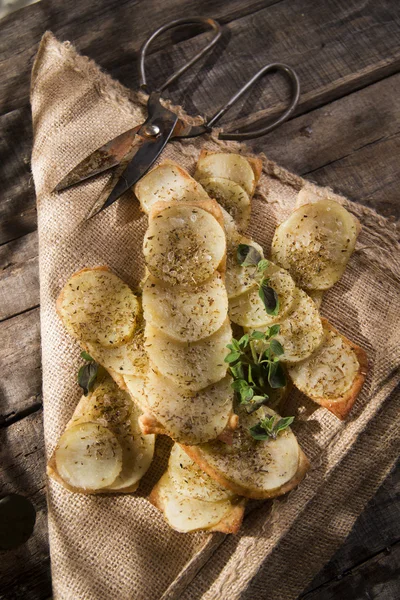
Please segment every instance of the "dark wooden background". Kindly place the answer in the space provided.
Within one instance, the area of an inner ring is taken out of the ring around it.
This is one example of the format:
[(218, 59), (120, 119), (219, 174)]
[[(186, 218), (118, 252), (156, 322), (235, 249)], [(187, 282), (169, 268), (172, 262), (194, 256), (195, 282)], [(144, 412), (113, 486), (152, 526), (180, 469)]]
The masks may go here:
[[(0, 599), (44, 600), (52, 596), (47, 532), (42, 421), (38, 267), (35, 198), (30, 166), (32, 136), (29, 100), (30, 69), (40, 38), (48, 28), (62, 40), (71, 40), (81, 52), (95, 59), (102, 67), (130, 88), (137, 85), (137, 52), (145, 36), (167, 20), (192, 15), (213, 16), (223, 25), (223, 38), (215, 52), (171, 90), (171, 98), (182, 101), (190, 113), (208, 114), (225, 101), (247, 77), (268, 61), (287, 62), (298, 70), (302, 85), (301, 101), (294, 117), (278, 130), (249, 144), (256, 150), (262, 150), (282, 165), (311, 180), (330, 187), (394, 220), (399, 217), (400, 87), (400, 0), (186, 0), (44, 0), (0, 20), (0, 338), (1, 380), (0, 431), (0, 495), (17, 492), (30, 498), (38, 511), (35, 532), (26, 544), (0, 556)], [(391, 474), (358, 520), (348, 539), (301, 596), (310, 600), (400, 599), (400, 469)], [(203, 44), (205, 37), (196, 27), (168, 35), (155, 43), (148, 62), (152, 81), (157, 82)], [(287, 85), (276, 76), (261, 82), (228, 121), (244, 124), (276, 114), (287, 97)]]

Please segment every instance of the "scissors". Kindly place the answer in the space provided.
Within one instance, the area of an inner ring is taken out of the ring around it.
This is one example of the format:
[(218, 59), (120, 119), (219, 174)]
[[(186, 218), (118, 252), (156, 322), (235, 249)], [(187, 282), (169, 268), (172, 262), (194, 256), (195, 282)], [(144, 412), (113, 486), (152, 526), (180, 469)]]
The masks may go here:
[[(224, 140), (244, 140), (257, 138), (264, 135), (277, 127), (289, 118), (295, 109), (299, 99), (300, 87), (298, 76), (292, 68), (282, 63), (267, 64), (254, 75), (209, 119), (204, 119), (204, 124), (196, 126), (189, 125), (161, 103), (161, 93), (215, 46), (221, 36), (221, 26), (214, 19), (199, 17), (175, 19), (154, 31), (142, 46), (139, 53), (140, 88), (148, 94), (147, 107), (147, 118), (145, 122), (128, 130), (100, 147), (70, 171), (56, 187), (54, 191), (61, 191), (111, 169), (116, 168), (115, 175), (118, 179), (102, 206), (98, 207), (101, 197), (88, 217), (91, 218), (114, 203), (148, 171), (169, 141), (195, 137), (211, 132), (213, 127), (232, 106), (267, 72), (280, 71), (289, 78), (291, 85), (291, 97), (289, 107), (270, 124), (250, 132), (220, 132), (218, 138)], [(146, 53), (151, 43), (161, 34), (170, 29), (186, 24), (201, 24), (211, 28), (213, 32), (212, 39), (192, 58), (173, 74), (158, 89), (153, 90), (148, 86), (145, 69)]]

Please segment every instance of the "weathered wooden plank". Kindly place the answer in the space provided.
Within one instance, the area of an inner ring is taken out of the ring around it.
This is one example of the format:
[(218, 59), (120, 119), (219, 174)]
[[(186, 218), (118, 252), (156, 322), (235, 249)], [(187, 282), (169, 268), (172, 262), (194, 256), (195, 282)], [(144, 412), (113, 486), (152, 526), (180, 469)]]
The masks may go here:
[(18, 413), (37, 406), (41, 390), (41, 363), (39, 317), (39, 309), (34, 309), (0, 323), (0, 337), (2, 341), (1, 352), (1, 386), (0, 423), (13, 420)]
[(400, 584), (399, 580), (400, 564), (400, 542), (386, 552), (384, 551), (366, 561), (365, 563), (354, 569), (342, 579), (333, 581), (303, 596), (304, 600), (363, 600), (367, 599), (386, 600), (398, 600), (400, 593)]
[(30, 168), (30, 158), (32, 142), (31, 119), (30, 107), (26, 107), (14, 111), (0, 117), (0, 188), (1, 192), (0, 213), (0, 244), (24, 235), (36, 229), (36, 212), (34, 186)]
[(39, 305), (39, 285), (38, 262), (38, 253), (37, 232), (33, 232), (14, 241), (0, 247), (0, 321)]
[[(78, 4), (73, 0), (53, 0), (49, 2), (41, 2), (23, 10), (23, 19), (21, 13), (14, 13), (0, 22), (0, 55), (2, 59), (0, 63), (0, 114), (28, 104), (30, 72), (33, 59), (42, 34), (49, 29), (63, 40), (70, 40), (83, 52), (98, 60), (103, 67), (112, 70), (115, 65), (127, 64), (130, 70), (135, 70), (135, 62), (137, 53), (144, 40), (153, 30), (167, 21), (200, 14), (218, 19), (223, 24), (273, 3), (277, 0), (250, 0), (244, 3), (240, 0), (203, 0), (200, 11), (197, 0), (188, 0), (183, 4), (178, 0), (164, 0), (161, 4), (153, 0), (110, 1), (106, 0), (87, 0)], [(175, 42), (197, 33), (200, 29), (186, 28), (185, 32), (173, 33), (172, 38), (167, 35), (154, 43), (153, 50), (162, 49)], [(14, 34), (18, 27), (18, 37)]]
[(42, 418), (42, 410), (8, 427), (0, 430), (0, 495), (4, 496), (11, 493), (17, 493), (29, 498), (32, 502), (37, 512), (36, 522), (33, 534), (29, 540), (18, 548), (2, 553), (0, 575), (0, 598), (7, 600), (43, 600), (51, 596), (50, 568), (47, 527), (47, 515), (45, 481), (45, 463)]
[(313, 580), (303, 594), (308, 598), (308, 594), (333, 580), (343, 576), (356, 566), (397, 543), (400, 539), (400, 462), (387, 478), (356, 522), (353, 529), (343, 545), (335, 554), (330, 561)]

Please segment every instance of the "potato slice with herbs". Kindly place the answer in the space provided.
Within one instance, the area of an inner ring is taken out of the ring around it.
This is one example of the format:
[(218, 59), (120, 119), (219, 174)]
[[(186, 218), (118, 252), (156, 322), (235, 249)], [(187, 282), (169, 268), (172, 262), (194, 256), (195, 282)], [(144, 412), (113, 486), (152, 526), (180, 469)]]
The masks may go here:
[(270, 437), (264, 441), (254, 439), (250, 432), (250, 427), (255, 427), (260, 420), (274, 415), (279, 420), (279, 415), (269, 408), (263, 406), (250, 415), (244, 410), (239, 409), (239, 426), (233, 433), (232, 445), (229, 445), (217, 440), (198, 446), (182, 446), (190, 457), (207, 473), (221, 485), (226, 487), (235, 493), (250, 498), (270, 498), (284, 494), (296, 486), (304, 476), (309, 466), (306, 458), (302, 452), (294, 435), (289, 427), (277, 434), (276, 438)]
[(175, 204), (167, 207), (150, 219), (149, 226), (144, 238), (143, 251), (147, 266), (153, 276), (172, 285), (181, 284), (198, 285), (209, 279), (220, 265), (225, 256), (226, 250), (225, 232), (214, 216), (202, 208), (194, 205), (182, 204)]
[(149, 275), (144, 283), (142, 300), (145, 320), (162, 332), (181, 342), (193, 342), (210, 336), (220, 328), (227, 317), (228, 301), (225, 286), (220, 274), (216, 274), (203, 284), (193, 289), (177, 286), (173, 287), (160, 283)]
[[(293, 309), (284, 319), (279, 321), (280, 331), (274, 338), (282, 345), (284, 352), (279, 358), (281, 362), (295, 363), (299, 362), (310, 356), (321, 343), (323, 336), (323, 330), (321, 318), (319, 316), (318, 310), (314, 302), (304, 291), (297, 288), (296, 293), (296, 299), (294, 303)], [(263, 331), (264, 327), (260, 326), (257, 330)]]
[(225, 377), (227, 370), (227, 365), (224, 361), (227, 351), (227, 344), (231, 341), (232, 335), (229, 319), (226, 319), (223, 325), (211, 336), (195, 342), (179, 343), (147, 322), (145, 333), (146, 339), (145, 346), (148, 356), (159, 372), (183, 388), (193, 391), (197, 391)]
[(67, 330), (76, 338), (84, 343), (92, 343), (107, 347), (121, 346), (131, 339), (135, 330), (137, 316), (139, 309), (139, 304), (135, 295), (123, 281), (104, 266), (91, 269), (84, 269), (74, 274), (68, 281), (62, 290), (57, 301), (57, 310)]
[(256, 175), (248, 159), (238, 154), (230, 153), (210, 153), (203, 151), (200, 155), (194, 176), (197, 181), (200, 181), (211, 178), (223, 178), (236, 183), (244, 189), (250, 197), (253, 195), (256, 184)]
[(126, 388), (134, 403), (143, 413), (149, 412), (146, 393), (145, 387), (145, 383), (146, 379), (143, 377), (139, 377), (130, 375), (125, 375), (123, 378)]
[(109, 429), (94, 423), (82, 423), (67, 429), (60, 439), (55, 452), (55, 463), (59, 476), (70, 486), (88, 492), (100, 490), (111, 485), (117, 478), (122, 469), (122, 449), (116, 437)]
[(356, 218), (342, 206), (333, 200), (321, 200), (315, 203), (302, 206), (293, 212), (286, 221), (276, 229), (272, 244), (272, 259), (284, 268), (288, 269), (298, 285), (307, 290), (326, 290), (333, 286), (341, 277), (354, 249), (359, 230), (359, 224)]
[(237, 226), (240, 231), (246, 231), (249, 224), (251, 209), (249, 194), (239, 184), (224, 177), (210, 177), (205, 179), (201, 179), (200, 182), (203, 187), (211, 198), (215, 199), (233, 218)]
[(227, 533), (236, 532), (239, 528), (243, 517), (244, 507), (244, 501), (240, 500), (236, 505), (229, 499), (221, 500), (217, 502), (205, 501), (181, 495), (176, 489), (167, 471), (153, 489), (149, 498), (150, 502), (163, 512), (166, 521), (175, 530), (185, 533), (203, 530), (208, 531), (221, 531)]
[(232, 410), (233, 392), (231, 388), (231, 377), (227, 376), (215, 383), (197, 392), (186, 391), (161, 374), (155, 368), (150, 367), (148, 379), (146, 385), (147, 402), (150, 410), (165, 429), (168, 435), (178, 442), (189, 444), (199, 444), (218, 437), (228, 425)]
[[(102, 381), (98, 382), (93, 392), (81, 398), (49, 464), (48, 474), (73, 491), (91, 493), (99, 491), (113, 491), (130, 492), (137, 489), (139, 481), (149, 467), (153, 458), (155, 436), (142, 436), (138, 422), (141, 411), (136, 407), (128, 393), (120, 389), (109, 375), (105, 375)], [(86, 440), (86, 446), (81, 444)]]
[(140, 202), (141, 207), (144, 212), (148, 214), (154, 204), (160, 201), (170, 202), (173, 201), (194, 201), (200, 199), (208, 200), (208, 195), (199, 183), (192, 178), (188, 173), (177, 164), (171, 161), (165, 161), (141, 178), (134, 188), (135, 193)]
[(227, 253), (231, 252), (234, 248), (236, 249), (239, 243), (242, 236), (238, 230), (236, 224), (234, 220), (228, 212), (221, 206), (221, 210), (222, 214), (224, 231), (225, 231), (227, 249)]
[(138, 377), (142, 377), (147, 373), (148, 365), (148, 358), (144, 346), (144, 323), (142, 323), (135, 332), (133, 339), (125, 345), (114, 348), (110, 347), (106, 348), (97, 344), (86, 343), (86, 346), (89, 353), (96, 362), (102, 365), (105, 369), (113, 371), (122, 375), (130, 375)]
[(259, 294), (260, 283), (256, 281), (248, 290), (236, 297), (230, 299), (229, 306), (229, 314), (231, 321), (244, 327), (256, 327), (280, 322), (288, 313), (293, 307), (296, 297), (297, 289), (293, 280), (288, 272), (269, 262), (268, 266), (262, 274), (263, 279), (267, 281), (267, 285), (274, 290), (278, 298), (279, 304), (279, 308), (277, 314), (268, 314), (264, 303)]
[(168, 466), (168, 473), (177, 492), (187, 497), (210, 502), (215, 502), (228, 499), (234, 496), (233, 492), (221, 486), (201, 469), (178, 444), (174, 444), (170, 456)]
[(328, 409), (341, 419), (345, 418), (350, 410), (363, 384), (367, 369), (367, 359), (364, 351), (339, 333), (323, 318), (324, 337), (322, 342), (316, 351), (307, 359), (289, 369), (289, 373), (295, 386), (310, 398)]
[(237, 297), (255, 287), (255, 283), (260, 281), (262, 275), (257, 270), (257, 265), (243, 265), (239, 264), (237, 255), (239, 243), (251, 246), (255, 248), (259, 254), (260, 260), (264, 258), (263, 250), (261, 246), (249, 238), (240, 237), (235, 245), (230, 248), (227, 255), (227, 263), (226, 268), (225, 283), (229, 301)]

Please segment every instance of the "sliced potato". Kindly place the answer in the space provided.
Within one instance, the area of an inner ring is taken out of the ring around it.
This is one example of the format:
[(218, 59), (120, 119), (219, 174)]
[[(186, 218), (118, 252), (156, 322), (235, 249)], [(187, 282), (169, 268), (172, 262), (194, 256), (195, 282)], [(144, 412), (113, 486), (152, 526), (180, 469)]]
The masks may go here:
[(264, 278), (268, 278), (268, 285), (274, 289), (279, 299), (279, 310), (277, 315), (271, 315), (267, 313), (265, 306), (259, 295), (259, 283), (255, 282), (253, 286), (245, 292), (229, 300), (229, 315), (231, 320), (235, 323), (244, 327), (256, 327), (280, 322), (288, 313), (293, 307), (296, 297), (297, 289), (293, 280), (289, 273), (270, 262), (267, 268), (262, 274)]
[(64, 481), (71, 486), (88, 492), (102, 489), (110, 485), (115, 481), (122, 469), (122, 459), (123, 451), (116, 437), (110, 430), (95, 423), (82, 423), (67, 429), (61, 437), (55, 451), (55, 462), (59, 474)]
[(177, 492), (182, 495), (187, 497), (210, 502), (216, 502), (230, 498), (235, 495), (232, 492), (221, 486), (214, 480), (209, 477), (187, 454), (178, 444), (174, 444), (170, 456), (168, 466), (168, 473)]
[(134, 189), (136, 195), (140, 202), (143, 211), (148, 214), (153, 204), (160, 201), (191, 201), (199, 199), (208, 199), (208, 195), (199, 183), (192, 178), (187, 172), (174, 162), (170, 161), (165, 161), (140, 179)]
[(121, 279), (104, 267), (90, 269), (84, 269), (74, 274), (65, 285), (57, 300), (57, 310), (65, 326), (70, 333), (79, 340), (85, 343), (98, 344), (105, 347), (113, 347), (122, 345), (130, 340), (134, 333), (139, 306), (136, 296)]
[(190, 342), (199, 340), (210, 336), (220, 328), (226, 319), (228, 306), (228, 301), (225, 287), (220, 274), (216, 273), (210, 280), (192, 290), (179, 286), (172, 287), (158, 282), (149, 275), (144, 283), (142, 300), (145, 320), (167, 335), (181, 342)]
[(129, 375), (125, 375), (123, 378), (126, 388), (136, 406), (145, 414), (148, 409), (147, 398), (145, 388), (145, 378)]
[(240, 231), (246, 231), (250, 220), (251, 207), (249, 195), (239, 184), (223, 177), (209, 177), (200, 181), (201, 184), (211, 198), (215, 199), (233, 218), (237, 226)]
[[(49, 474), (60, 480), (75, 491), (89, 492), (104, 491), (113, 491), (130, 492), (136, 489), (139, 481), (151, 464), (154, 451), (155, 436), (142, 436), (137, 419), (143, 412), (136, 407), (128, 393), (120, 389), (109, 375), (105, 375), (103, 380), (98, 383), (92, 393), (81, 398), (58, 446), (65, 450), (61, 456), (57, 449), (49, 465)], [(88, 440), (88, 454), (78, 440), (69, 444), (68, 432), (86, 430), (88, 425), (104, 437), (104, 459), (102, 463), (103, 447), (100, 443), (95, 446), (89, 435), (81, 436), (81, 440)], [(60, 464), (67, 450), (72, 452), (67, 472)], [(115, 466), (109, 455), (114, 452), (121, 458), (118, 473), (114, 473)], [(67, 440), (68, 448), (60, 444), (62, 440)], [(90, 444), (99, 449), (97, 453), (93, 451)], [(118, 452), (114, 447), (114, 437), (117, 444)], [(99, 483), (98, 472), (103, 479)], [(71, 462), (74, 456), (77, 463)], [(84, 457), (79, 459), (80, 454)], [(111, 442), (107, 445), (109, 438)]]
[(315, 290), (316, 291), (312, 290), (308, 292), (309, 295), (313, 300), (315, 304), (318, 309), (319, 310), (321, 306), (323, 298), (324, 293), (323, 291)]
[(265, 257), (261, 246), (249, 238), (242, 237), (237, 240), (237, 244), (231, 246), (227, 255), (227, 263), (226, 268), (225, 283), (229, 300), (237, 297), (254, 287), (255, 282), (259, 280), (261, 274), (257, 272), (256, 266), (243, 266), (238, 263), (237, 252), (239, 244), (244, 244), (252, 246), (260, 253), (261, 258)]
[(269, 438), (265, 441), (255, 441), (248, 430), (254, 426), (263, 418), (273, 415), (279, 416), (271, 408), (262, 407), (252, 414), (248, 414), (244, 409), (239, 412), (239, 427), (233, 433), (232, 446), (217, 440), (194, 447), (182, 447), (197, 464), (221, 485), (226, 487), (235, 493), (252, 498), (268, 498), (278, 496), (295, 487), (304, 476), (309, 463), (302, 453), (294, 435), (289, 428), (280, 433), (276, 439)]
[(306, 290), (327, 290), (339, 280), (343, 273), (350, 257), (354, 250), (359, 228), (358, 220), (342, 206), (333, 200), (321, 200), (312, 204), (302, 206), (291, 214), (289, 218), (276, 229), (272, 244), (272, 259), (284, 268), (288, 269), (298, 285)]
[(194, 178), (199, 181), (211, 178), (224, 178), (236, 183), (244, 189), (248, 195), (252, 196), (254, 192), (256, 184), (256, 177), (252, 167), (248, 159), (240, 155), (232, 153), (212, 153), (202, 152), (198, 161)]
[(227, 499), (216, 502), (205, 501), (194, 498), (190, 498), (179, 493), (175, 488), (167, 471), (162, 477), (150, 496), (150, 501), (162, 511), (166, 520), (171, 527), (180, 532), (192, 532), (202, 530), (209, 530), (216, 526), (229, 514), (232, 509), (232, 505), (231, 501)]
[(144, 322), (136, 330), (132, 340), (122, 346), (106, 348), (97, 344), (86, 343), (86, 346), (89, 353), (95, 361), (102, 365), (106, 369), (124, 375), (130, 375), (138, 377), (142, 377), (147, 373), (148, 365), (148, 358), (144, 346)]
[(181, 343), (163, 333), (148, 323), (145, 331), (146, 341), (145, 346), (150, 359), (160, 373), (174, 382), (181, 387), (188, 390), (197, 391), (223, 378), (227, 371), (227, 364), (224, 359), (228, 351), (226, 346), (232, 340), (232, 332), (228, 318), (223, 325), (211, 336), (195, 342)]
[(227, 376), (221, 380), (197, 392), (186, 391), (161, 374), (154, 368), (150, 367), (148, 380), (146, 384), (147, 402), (152, 413), (164, 427), (168, 435), (178, 442), (189, 444), (199, 444), (216, 438), (227, 427), (232, 411), (233, 392), (231, 388), (231, 377)]
[(221, 206), (221, 210), (222, 214), (224, 231), (225, 231), (226, 240), (227, 248), (227, 252), (229, 252), (239, 244), (242, 236), (238, 230), (236, 224), (234, 220), (228, 212)]
[[(322, 341), (323, 337), (323, 330), (321, 318), (319, 316), (318, 310), (314, 302), (303, 290), (297, 289), (296, 294), (296, 300), (292, 311), (284, 319), (279, 322), (280, 327), (280, 331), (276, 338), (284, 348), (284, 354), (280, 356), (280, 361), (291, 363), (296, 363), (303, 360), (312, 354)], [(264, 330), (261, 327), (256, 329)]]
[(307, 359), (289, 369), (289, 373), (296, 387), (313, 400), (332, 411), (338, 418), (343, 418), (347, 415), (357, 396), (364, 381), (367, 367), (367, 360), (364, 351), (336, 331), (324, 318), (323, 320), (324, 334), (322, 342), (316, 351)]
[(226, 250), (226, 243), (224, 230), (212, 214), (194, 205), (180, 204), (175, 204), (167, 207), (151, 219), (144, 239), (143, 250), (148, 269), (153, 276), (172, 285), (181, 284), (198, 285), (210, 278), (225, 256)]

